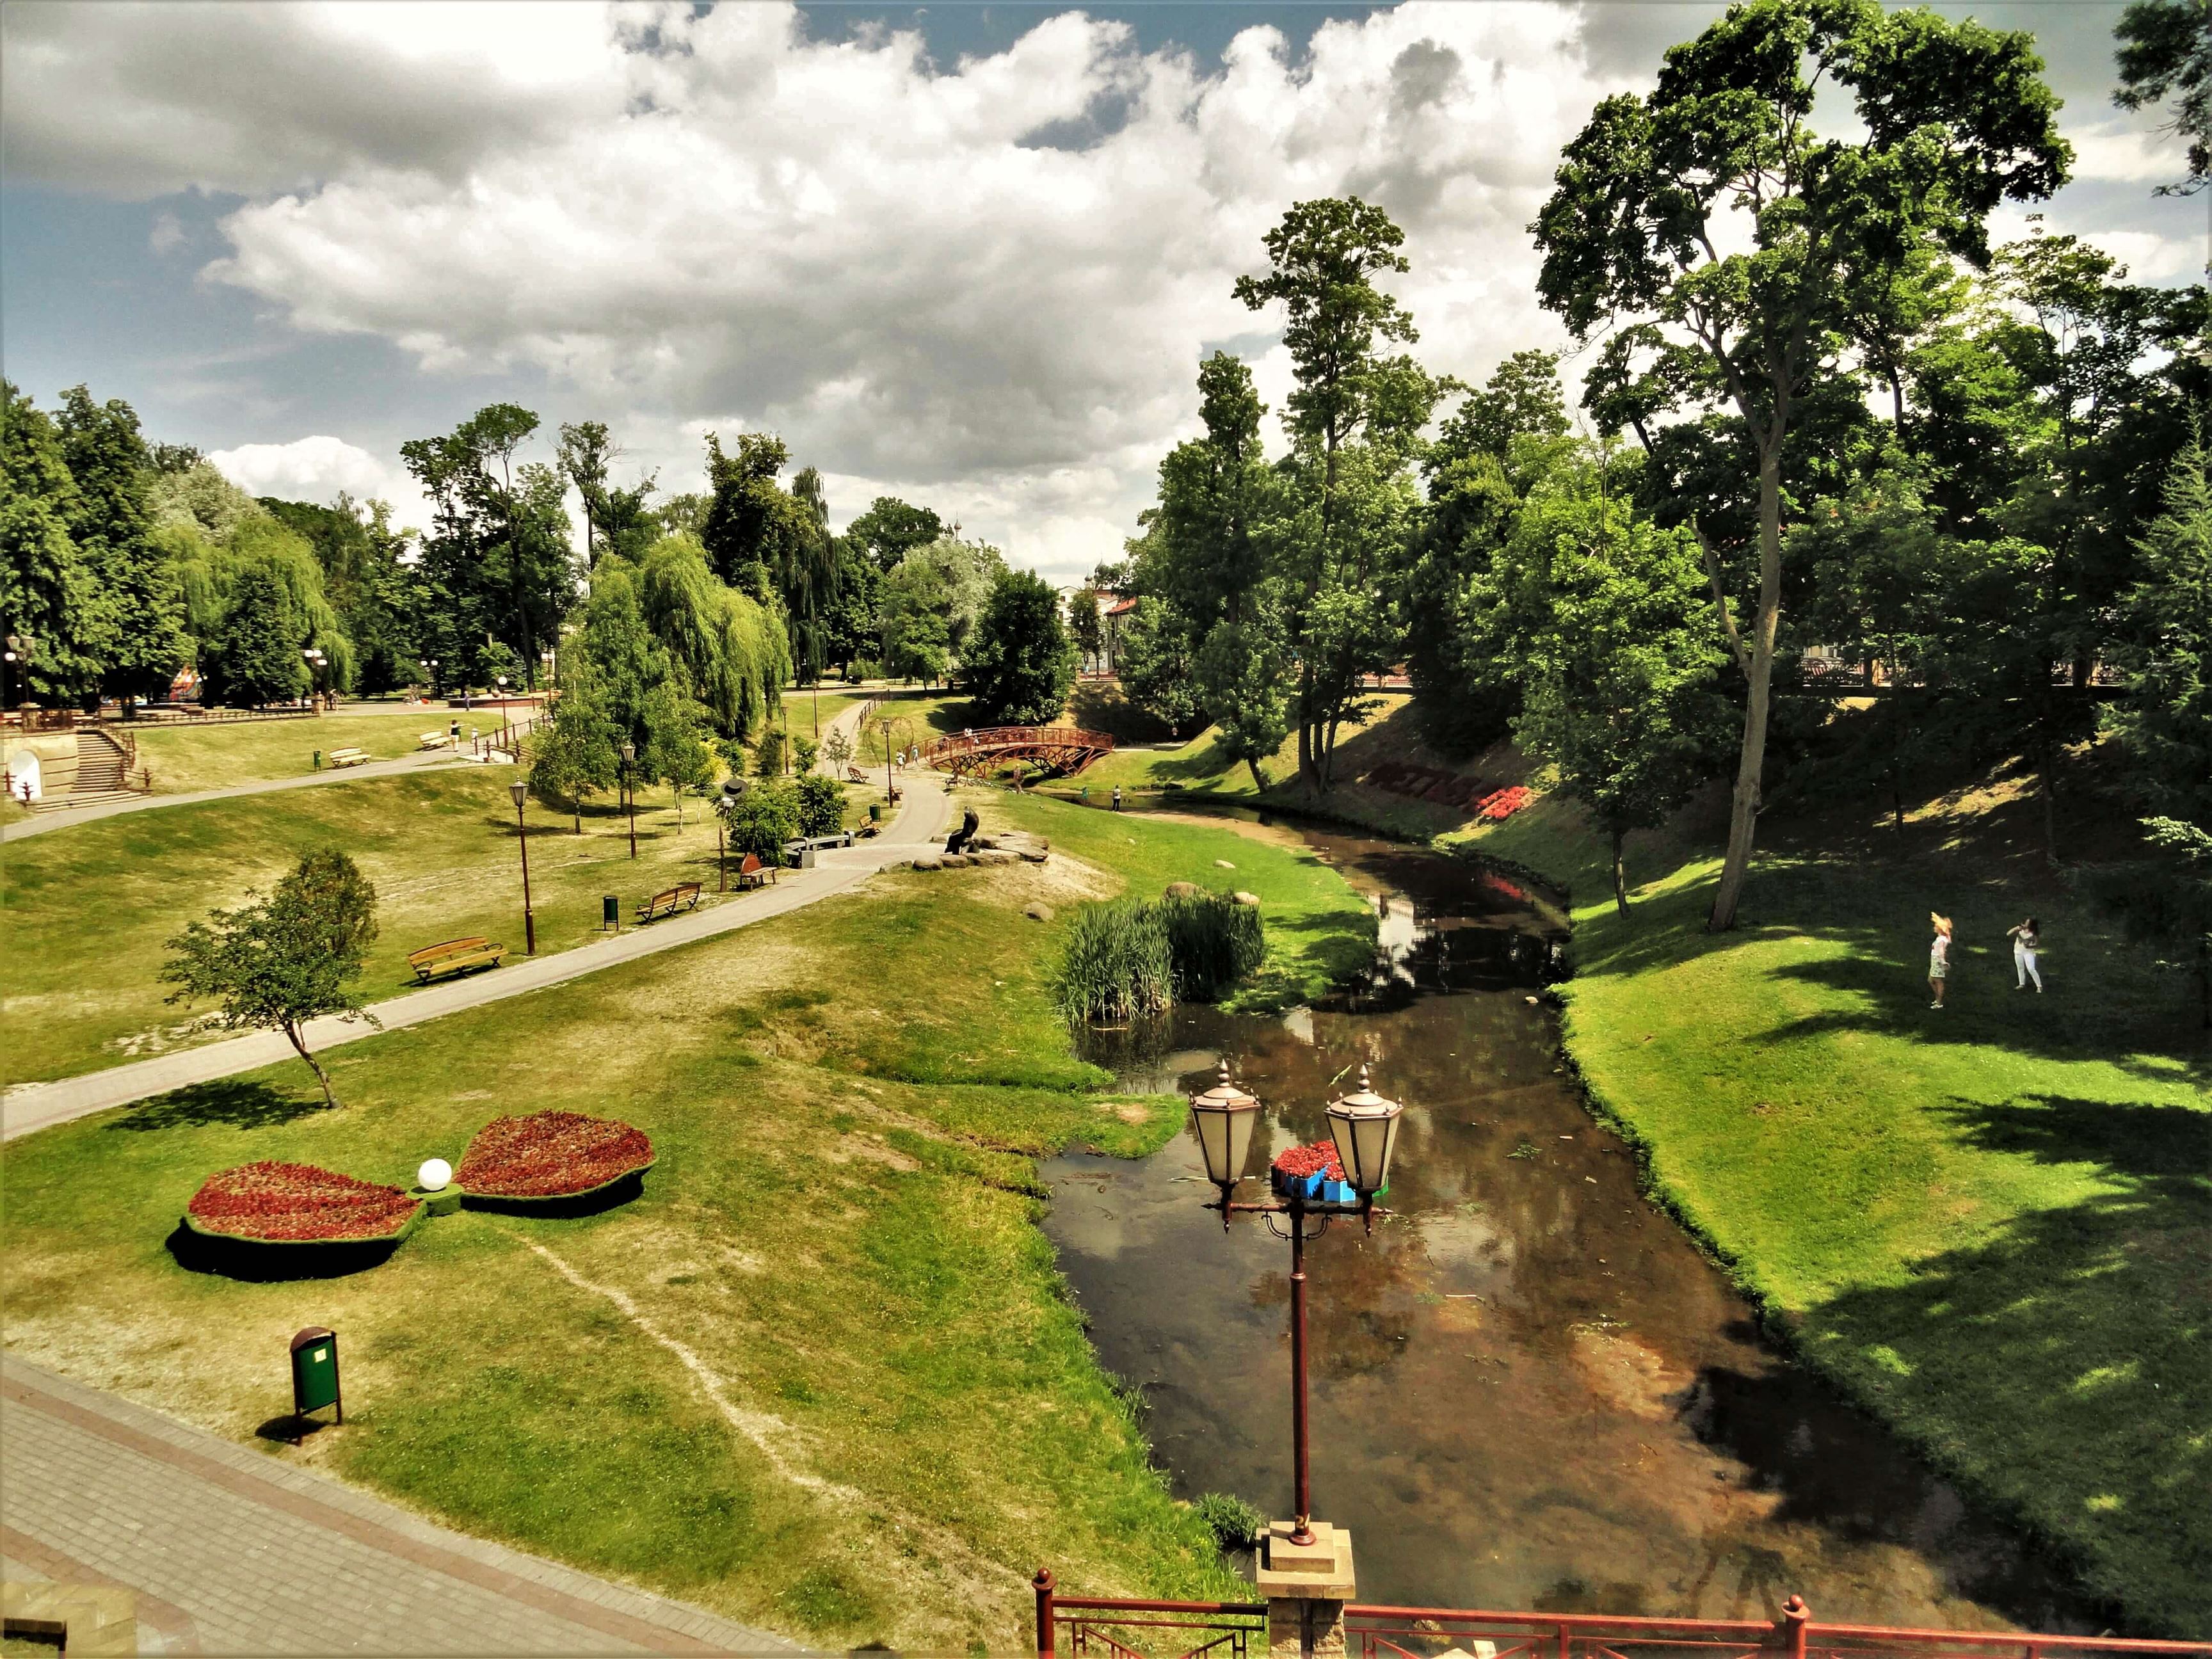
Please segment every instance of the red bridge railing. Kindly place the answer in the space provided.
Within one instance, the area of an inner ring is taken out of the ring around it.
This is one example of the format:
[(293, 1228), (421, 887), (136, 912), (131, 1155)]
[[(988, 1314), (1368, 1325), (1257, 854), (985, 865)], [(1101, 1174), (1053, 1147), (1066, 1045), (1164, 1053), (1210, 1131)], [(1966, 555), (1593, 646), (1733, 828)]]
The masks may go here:
[(1115, 740), (1109, 734), (1066, 726), (1032, 726), (981, 728), (939, 738), (924, 746), (921, 759), (930, 766), (956, 772), (1000, 759), (1040, 759), (1063, 770), (1076, 771), (1114, 749)]
[[(2038, 1659), (2137, 1656), (2143, 1659), (2212, 1659), (2212, 1641), (2169, 1641), (2007, 1632), (1972, 1632), (1816, 1622), (1801, 1598), (1792, 1595), (1775, 1621), (1713, 1620), (1349, 1604), (1343, 1608), (1346, 1653), (1361, 1659), (1429, 1659), (1452, 1649), (1485, 1659), (1674, 1659), (1680, 1654), (1710, 1659)], [(1037, 1654), (1103, 1652), (1113, 1659), (1217, 1652), (1242, 1658), (1267, 1628), (1266, 1603), (1194, 1602), (1060, 1596), (1049, 1571), (1035, 1579)]]

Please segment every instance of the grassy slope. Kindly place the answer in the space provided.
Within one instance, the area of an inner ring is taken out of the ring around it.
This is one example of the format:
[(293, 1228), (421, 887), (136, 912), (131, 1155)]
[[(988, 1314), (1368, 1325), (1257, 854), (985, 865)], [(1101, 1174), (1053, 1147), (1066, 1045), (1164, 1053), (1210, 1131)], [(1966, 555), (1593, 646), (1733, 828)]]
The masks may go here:
[[(1794, 1333), (1805, 1353), (1936, 1457), (2067, 1551), (2141, 1634), (2212, 1634), (2212, 1306), (2203, 1267), (2212, 1250), (2212, 1098), (2182, 997), (2080, 903), (2045, 890), (2023, 901), (1968, 852), (1891, 866), (1771, 857), (1755, 874), (1740, 932), (1717, 939), (1701, 931), (1718, 864), (1698, 850), (1647, 845), (1630, 920), (1613, 909), (1598, 842), (1569, 809), (1548, 800), (1471, 843), (1564, 882), (1576, 893), (1575, 977), (1564, 988), (1568, 1043), (1598, 1103), (1646, 1148), (1656, 1187)], [(2047, 995), (2016, 993), (2003, 929), (2032, 907), (2045, 924)], [(1930, 1011), (1923, 978), (1927, 912), (1952, 913), (1960, 931), (1948, 1008)]]
[(313, 770), (314, 753), (347, 746), (364, 749), (374, 759), (389, 760), (417, 751), (422, 732), (445, 729), (452, 719), (460, 719), (465, 734), (472, 725), (491, 730), (500, 721), (496, 712), (447, 710), (439, 706), (388, 714), (220, 723), (202, 727), (149, 726), (136, 732), (139, 765), (151, 769), (155, 793), (177, 793), (227, 787), (240, 783), (307, 775)]
[[(243, 1441), (284, 1407), (281, 1341), (310, 1319), (340, 1330), (347, 1352), (349, 1423), (295, 1454), (465, 1527), (829, 1644), (878, 1640), (925, 1651), (1021, 1646), (1030, 1573), (1042, 1562), (1086, 1591), (1215, 1597), (1238, 1592), (1190, 1514), (1169, 1500), (1127, 1405), (1098, 1370), (1036, 1221), (1035, 1157), (1075, 1139), (1137, 1154), (1175, 1132), (1180, 1103), (1098, 1094), (1105, 1076), (1071, 1059), (1042, 983), (1060, 923), (1024, 920), (1026, 902), (1068, 902), (1066, 863), (897, 876), (755, 928), (333, 1054), (343, 1112), (321, 1111), (294, 1065), (44, 1132), (10, 1146), (0, 1266), (11, 1348)], [(493, 1114), (551, 1107), (620, 1114), (653, 1135), (660, 1160), (640, 1200), (598, 1217), (558, 1221), (465, 1212), (428, 1223), (386, 1266), (326, 1282), (252, 1284), (183, 1269), (162, 1242), (204, 1173), (254, 1158), (295, 1158), (395, 1182), (432, 1153), (452, 1158)], [(1012, 810), (1056, 841), (1115, 858), (1133, 885), (1215, 877), (1224, 855), (1296, 933), (1364, 937), (1367, 908), (1326, 869), (1210, 828), (1112, 821), (1113, 840), (1073, 809), (1024, 801)], [(653, 1333), (688, 1348), (713, 1389)]]
[[(483, 933), (521, 951), (520, 883), (509, 769), (468, 767), (126, 815), (42, 836), (6, 848), (6, 911), (0, 918), (0, 948), (6, 955), (6, 1081), (64, 1076), (120, 1062), (194, 1036), (177, 1030), (199, 1011), (164, 1006), (163, 942), (187, 921), (270, 884), (306, 850), (334, 843), (351, 852), (379, 890), (380, 932), (363, 986), (372, 1000), (412, 986), (405, 953), (446, 939)], [(569, 834), (572, 819), (530, 806), (532, 895), (540, 953), (571, 948), (599, 936), (601, 895), (614, 892), (629, 907), (678, 880), (702, 880), (714, 896), (714, 819), (697, 800), (687, 801), (680, 835), (665, 791), (641, 791), (636, 864), (629, 860), (625, 823), (604, 799), (584, 817), (585, 836)]]

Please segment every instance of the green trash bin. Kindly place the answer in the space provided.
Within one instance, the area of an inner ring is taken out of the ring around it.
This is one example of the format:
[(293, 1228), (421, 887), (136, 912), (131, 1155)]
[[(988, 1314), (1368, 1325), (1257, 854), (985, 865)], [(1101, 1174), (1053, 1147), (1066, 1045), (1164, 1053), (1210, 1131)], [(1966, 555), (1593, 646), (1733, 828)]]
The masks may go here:
[(319, 770), (322, 767), (323, 753), (320, 750), (315, 750), (313, 755), (313, 769)]
[(617, 896), (609, 895), (603, 896), (603, 931), (611, 927), (618, 932), (620, 922), (620, 902)]
[(295, 1415), (303, 1428), (308, 1413), (329, 1406), (336, 1408), (337, 1424), (343, 1424), (343, 1407), (336, 1334), (327, 1328), (310, 1327), (299, 1331), (290, 1342), (290, 1357), (295, 1397)]
[(879, 822), (881, 815), (881, 803), (871, 803), (868, 807), (868, 815), (872, 823)]

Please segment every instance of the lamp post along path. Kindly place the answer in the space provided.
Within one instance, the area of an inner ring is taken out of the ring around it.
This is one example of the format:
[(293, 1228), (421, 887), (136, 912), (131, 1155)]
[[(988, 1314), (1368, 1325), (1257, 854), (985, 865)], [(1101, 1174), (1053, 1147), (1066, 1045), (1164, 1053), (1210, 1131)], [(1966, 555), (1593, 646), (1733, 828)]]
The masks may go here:
[(527, 858), (527, 835), (524, 812), (527, 787), (524, 781), (518, 779), (510, 784), (510, 793), (518, 814), (518, 840), (520, 851), (526, 929), (526, 954), (534, 956), (534, 917), (532, 903)]
[(1337, 1157), (1358, 1201), (1349, 1203), (1309, 1196), (1306, 1177), (1286, 1178), (1282, 1198), (1256, 1204), (1235, 1199), (1261, 1108), (1259, 1100), (1235, 1086), (1224, 1059), (1216, 1083), (1188, 1103), (1207, 1178), (1217, 1188), (1225, 1231), (1236, 1213), (1257, 1213), (1291, 1246), (1291, 1317), (1295, 1505), (1293, 1519), (1269, 1523), (1255, 1574), (1255, 1585), (1267, 1599), (1270, 1647), (1277, 1653), (1329, 1659), (1346, 1652), (1341, 1609), (1357, 1593), (1349, 1533), (1312, 1518), (1310, 1499), (1305, 1249), (1339, 1215), (1355, 1215), (1370, 1230), (1376, 1194), (1384, 1190), (1403, 1107), (1374, 1092), (1364, 1066), (1356, 1091), (1330, 1103), (1327, 1112)]

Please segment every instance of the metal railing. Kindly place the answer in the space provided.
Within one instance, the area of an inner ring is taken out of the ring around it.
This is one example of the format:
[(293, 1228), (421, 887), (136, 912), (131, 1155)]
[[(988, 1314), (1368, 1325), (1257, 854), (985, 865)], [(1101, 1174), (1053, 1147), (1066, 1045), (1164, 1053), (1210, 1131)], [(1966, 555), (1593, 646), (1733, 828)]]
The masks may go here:
[(1067, 726), (1030, 726), (983, 728), (944, 737), (923, 746), (921, 758), (925, 764), (958, 774), (998, 759), (1039, 759), (1074, 771), (1114, 750), (1115, 739), (1109, 734)]
[[(2212, 1642), (2169, 1641), (2011, 1632), (1975, 1632), (1817, 1622), (1801, 1597), (1791, 1595), (1774, 1621), (1719, 1620), (1350, 1604), (1342, 1608), (1346, 1659), (1431, 1659), (1449, 1650), (1497, 1659), (2212, 1659)], [(1049, 1570), (1035, 1577), (1036, 1650), (1041, 1659), (1098, 1650), (1117, 1659), (1218, 1653), (1241, 1659), (1267, 1631), (1267, 1605), (1062, 1596)]]

